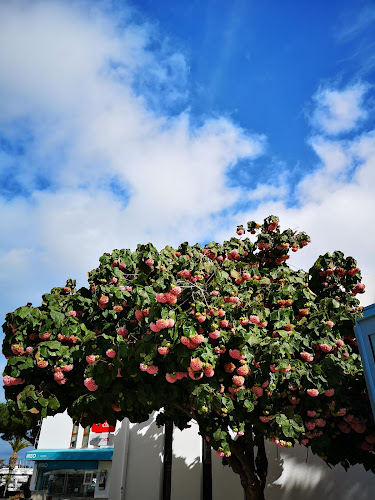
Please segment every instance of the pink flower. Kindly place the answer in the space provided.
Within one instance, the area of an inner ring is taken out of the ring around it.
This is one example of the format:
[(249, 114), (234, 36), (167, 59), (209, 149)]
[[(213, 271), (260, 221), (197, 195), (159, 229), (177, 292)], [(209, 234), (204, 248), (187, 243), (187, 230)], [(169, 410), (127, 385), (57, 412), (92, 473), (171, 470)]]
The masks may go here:
[(106, 355), (110, 358), (114, 358), (116, 355), (116, 351), (112, 349), (108, 349), (106, 352)]
[(159, 347), (158, 350), (159, 354), (164, 355), (168, 354), (169, 352), (169, 348), (167, 347)]
[(61, 380), (64, 378), (64, 375), (62, 371), (56, 371), (54, 374), (54, 378), (56, 381)]
[(84, 384), (89, 391), (95, 391), (99, 388), (98, 387), (96, 384), (94, 379), (90, 377), (91, 378), (87, 378), (84, 380)]
[(140, 363), (140, 370), (143, 371), (147, 371), (148, 367), (148, 366), (142, 363)]
[(329, 390), (325, 390), (324, 393), (327, 397), (331, 397), (335, 394), (335, 390), (333, 389), (327, 389)]
[(190, 339), (193, 343), (197, 345), (201, 344), (204, 340), (204, 336), (203, 335), (199, 335), (197, 334), (195, 335)]
[(14, 377), (12, 377), (8, 375), (7, 375), (3, 377), (3, 382), (5, 386), (9, 386), (23, 384), (25, 381), (22, 379)]
[(143, 320), (144, 316), (142, 311), (140, 310), (136, 310), (135, 312), (135, 316), (138, 322), (141, 322)]
[(300, 355), (302, 359), (308, 362), (310, 362), (314, 360), (313, 355), (307, 352), (301, 352)]
[(120, 412), (121, 410), (121, 408), (114, 403), (112, 403), (112, 406), (111, 404), (113, 410), (117, 412)]
[(332, 349), (332, 347), (327, 345), (328, 344), (320, 344), (320, 347), (321, 351), (326, 353), (331, 351)]
[(241, 366), (236, 370), (236, 371), (238, 375), (245, 376), (249, 374), (250, 372), (249, 368), (246, 364)]
[(116, 277), (112, 277), (111, 282), (114, 284), (116, 284), (118, 280)]
[(238, 431), (237, 434), (237, 436), (241, 436), (240, 437), (244, 435), (244, 432)]
[(62, 371), (66, 372), (70, 372), (74, 367), (73, 364), (68, 364), (70, 365), (66, 365), (62, 366)]
[[(172, 326), (174, 325), (174, 321), (173, 320), (165, 319), (160, 319), (156, 321), (156, 326), (159, 330), (159, 331), (166, 328), (170, 328), (171, 327), (170, 325), (171, 323), (169, 322), (173, 321), (173, 325)], [(151, 326), (150, 324), (150, 327), (152, 330)]]
[(316, 389), (307, 389), (307, 391), (306, 391), (309, 396), (314, 397), (318, 396), (319, 395), (319, 391)]
[(253, 386), (251, 389), (254, 394), (255, 394), (257, 398), (261, 397), (263, 394), (263, 390), (262, 388), (257, 386)]
[(319, 418), (315, 420), (315, 424), (316, 426), (321, 428), (325, 426), (326, 425), (326, 421), (324, 419), (320, 418)]
[(216, 330), (214, 331), (209, 333), (209, 337), (214, 340), (218, 339), (220, 336), (220, 331)]
[(26, 348), (26, 352), (27, 354), (31, 354), (33, 351), (33, 347), (30, 346)]
[(260, 422), (267, 423), (268, 423), (271, 417), (267, 416), (261, 416), (258, 418), (262, 421)]
[(109, 301), (109, 297), (105, 296), (101, 296), (99, 300), (99, 304), (102, 304), (103, 305), (108, 303)]
[(37, 366), (40, 368), (44, 368), (48, 366), (48, 361), (44, 360), (40, 360), (37, 362)]
[(197, 371), (198, 371), (202, 370), (203, 364), (200, 358), (192, 358), (190, 362), (190, 366), (192, 370)]
[(177, 374), (171, 374), (167, 373), (165, 376), (166, 380), (170, 383), (175, 383), (178, 379), (176, 375)]
[(348, 411), (344, 408), (342, 408), (337, 412), (337, 416), (344, 416), (346, 415), (346, 411)]
[(334, 325), (333, 321), (326, 321), (326, 325), (328, 325), (331, 329)]
[(75, 317), (77, 316), (77, 312), (73, 310), (71, 311), (70, 311), (67, 313), (71, 316)]
[(121, 327), (117, 330), (117, 334), (124, 338), (128, 335), (128, 330), (122, 327)]
[(96, 362), (97, 358), (95, 355), (88, 355), (90, 356), (86, 356), (86, 362), (91, 365), (92, 364)]
[(221, 458), (222, 457), (224, 457), (224, 453), (220, 451), (216, 451), (216, 455)]
[(170, 290), (170, 294), (171, 293), (176, 296), (180, 295), (182, 292), (182, 288), (178, 286), (174, 287)]
[(307, 413), (307, 415), (311, 418), (315, 417), (316, 415), (316, 411), (314, 411), (308, 410)]
[(51, 337), (51, 333), (49, 332), (45, 332), (47, 333), (39, 333), (39, 338), (43, 340), (47, 340)]
[(229, 321), (227, 320), (221, 320), (220, 322), (220, 326), (223, 328), (227, 328), (229, 325)]
[(219, 295), (219, 292), (216, 290), (215, 290), (211, 292), (210, 295), (215, 297)]
[(342, 432), (346, 434), (350, 433), (351, 432), (351, 428), (350, 425), (344, 422), (341, 422), (338, 426), (341, 431)]
[(232, 357), (234, 359), (239, 359), (237, 360), (245, 359), (246, 356), (241, 354), (239, 350), (235, 349), (234, 350), (230, 349), (229, 352), (230, 357)]
[(256, 315), (250, 315), (250, 321), (254, 324), (258, 325), (260, 322), (260, 318)]
[(306, 446), (308, 444), (309, 440), (307, 439), (303, 439), (302, 441), (301, 439), (301, 444)]
[(171, 305), (175, 305), (177, 302), (177, 296), (171, 293), (172, 292), (168, 292), (164, 294), (164, 298), (165, 297), (167, 303)]
[(155, 374), (158, 372), (158, 367), (154, 365), (149, 365), (151, 366), (148, 366), (146, 370), (148, 374), (154, 375)]
[(167, 302), (167, 298), (164, 293), (157, 293), (156, 296), (156, 301), (160, 303), (165, 303)]
[(154, 323), (150, 323), (150, 327), (151, 331), (155, 333), (160, 331), (161, 328), (160, 328), (156, 325)]
[(245, 380), (243, 376), (234, 375), (232, 378), (233, 383), (238, 386), (242, 386), (243, 385)]
[(176, 372), (175, 374), (178, 380), (182, 380), (183, 378), (187, 377), (187, 373), (185, 372)]
[(336, 340), (336, 344), (338, 347), (342, 347), (344, 345), (344, 341), (342, 339), (338, 339)]
[(146, 260), (145, 263), (147, 265), (150, 267), (154, 265), (154, 260), (149, 258), (149, 259)]

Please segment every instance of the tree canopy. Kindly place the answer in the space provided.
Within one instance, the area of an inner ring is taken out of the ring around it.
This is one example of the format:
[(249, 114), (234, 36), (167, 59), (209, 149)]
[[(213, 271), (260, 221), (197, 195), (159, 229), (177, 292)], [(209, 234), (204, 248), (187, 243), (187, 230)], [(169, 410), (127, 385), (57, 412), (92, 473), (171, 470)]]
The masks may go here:
[(183, 243), (176, 249), (168, 246), (159, 252), (152, 244), (139, 245), (133, 253), (130, 249), (115, 250), (100, 257), (100, 266), (88, 274), (89, 287), (77, 290), (72, 280), (44, 295), (40, 307), (24, 306), (5, 316), (3, 352), (8, 359), (4, 380), (6, 397), (16, 401), (20, 410), (43, 417), (67, 410), (72, 417), (84, 426), (106, 420), (111, 423), (127, 417), (134, 422), (145, 421), (153, 411), (162, 409), (157, 423), (171, 422), (183, 429), (192, 418), (198, 421), (200, 432), (246, 483), (245, 461), (239, 449), (256, 445), (261, 452), (263, 437), (283, 447), (303, 444), (330, 464), (342, 463), (345, 467), (359, 462), (375, 471), (374, 451), (375, 430), (353, 328), (356, 319), (362, 315), (356, 294), (365, 292), (356, 260), (338, 251), (320, 256), (308, 272), (291, 268), (287, 263), (290, 253), (300, 250), (311, 241), (307, 234), (288, 229), (281, 232), (278, 217), (270, 216), (260, 225), (253, 222), (237, 227), (237, 236), (221, 244), (214, 242), (204, 245)]

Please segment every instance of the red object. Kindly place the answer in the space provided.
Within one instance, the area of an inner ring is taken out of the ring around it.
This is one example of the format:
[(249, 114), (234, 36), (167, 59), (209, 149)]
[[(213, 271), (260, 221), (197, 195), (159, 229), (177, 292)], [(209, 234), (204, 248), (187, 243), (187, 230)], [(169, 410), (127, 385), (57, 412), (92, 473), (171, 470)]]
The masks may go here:
[(103, 422), (105, 423), (99, 424), (95, 424), (91, 427), (91, 431), (94, 433), (103, 433), (114, 432), (115, 430), (115, 426), (109, 425), (107, 421)]

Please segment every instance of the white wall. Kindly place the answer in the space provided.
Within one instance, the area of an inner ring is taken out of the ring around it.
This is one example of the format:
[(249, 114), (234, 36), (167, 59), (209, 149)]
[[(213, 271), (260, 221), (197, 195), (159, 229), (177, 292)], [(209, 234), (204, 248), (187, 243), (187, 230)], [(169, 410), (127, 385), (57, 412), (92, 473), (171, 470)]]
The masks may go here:
[(198, 434), (198, 426), (193, 420), (188, 424), (192, 427), (182, 431), (177, 428), (173, 429), (172, 462), (172, 485), (171, 500), (191, 500), (200, 498), (201, 482), (201, 449), (202, 445), (201, 438)]
[[(139, 424), (130, 424), (129, 439), (129, 450), (125, 480), (125, 500), (159, 500), (163, 466), (162, 462), (164, 446), (164, 436), (163, 429), (159, 428), (155, 425), (153, 415), (146, 422)], [(111, 496), (109, 500), (115, 500), (116, 497)]]
[[(44, 419), (42, 424), (41, 431), (38, 443), (38, 449), (68, 449), (70, 446), (73, 423), (67, 412), (53, 416), (50, 416)], [(82, 442), (83, 429), (80, 429), (82, 435), (77, 437), (79, 438), (78, 444)]]

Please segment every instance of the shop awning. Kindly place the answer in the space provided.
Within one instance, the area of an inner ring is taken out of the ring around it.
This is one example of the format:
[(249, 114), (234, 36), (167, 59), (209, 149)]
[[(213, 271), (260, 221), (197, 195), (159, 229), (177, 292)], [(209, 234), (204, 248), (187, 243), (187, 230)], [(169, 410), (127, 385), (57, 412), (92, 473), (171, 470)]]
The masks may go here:
[(113, 454), (113, 448), (97, 448), (89, 449), (39, 449), (26, 453), (25, 459), (30, 460), (42, 461), (60, 460), (72, 461), (76, 460), (78, 461), (87, 460), (112, 460)]

